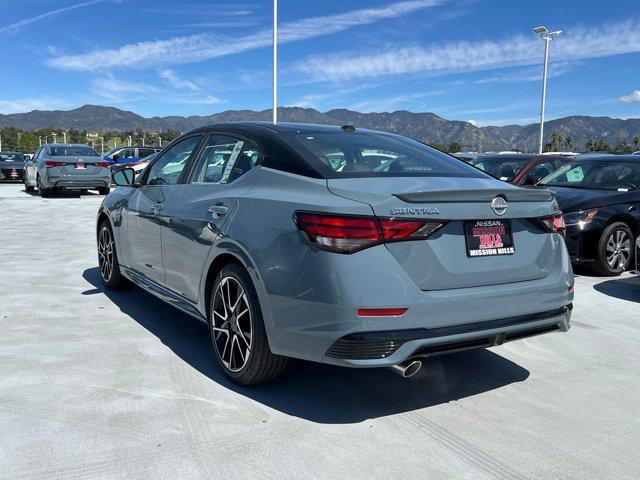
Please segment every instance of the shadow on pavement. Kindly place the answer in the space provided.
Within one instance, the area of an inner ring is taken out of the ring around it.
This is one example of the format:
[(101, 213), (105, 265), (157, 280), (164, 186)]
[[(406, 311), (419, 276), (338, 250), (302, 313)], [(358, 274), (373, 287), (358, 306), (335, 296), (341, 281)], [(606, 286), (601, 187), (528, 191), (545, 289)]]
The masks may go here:
[(421, 372), (411, 379), (406, 380), (385, 369), (351, 369), (300, 361), (293, 361), (284, 377), (273, 383), (254, 387), (241, 387), (231, 382), (220, 370), (215, 362), (206, 326), (169, 306), (137, 287), (122, 291), (111, 291), (103, 288), (98, 267), (84, 270), (83, 277), (96, 288), (86, 291), (82, 295), (104, 294), (126, 314), (158, 338), (183, 360), (207, 377), (226, 388), (285, 413), (314, 422), (332, 424), (361, 422), (365, 420), (424, 408), (479, 394), (527, 379), (530, 371), (488, 350), (479, 350), (450, 355), (427, 360)]
[(597, 291), (606, 295), (623, 300), (640, 303), (640, 280), (636, 277), (623, 277), (602, 282), (594, 285), (593, 288)]

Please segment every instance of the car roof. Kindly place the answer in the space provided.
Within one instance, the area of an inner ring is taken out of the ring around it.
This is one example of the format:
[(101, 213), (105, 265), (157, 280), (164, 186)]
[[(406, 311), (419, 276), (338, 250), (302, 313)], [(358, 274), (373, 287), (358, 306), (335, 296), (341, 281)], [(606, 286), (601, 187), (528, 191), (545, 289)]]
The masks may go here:
[[(188, 133), (204, 132), (213, 130), (226, 131), (233, 131), (266, 130), (274, 133), (295, 132), (305, 133), (330, 132), (339, 132), (344, 131), (342, 126), (336, 125), (312, 124), (305, 123), (279, 122), (275, 124), (271, 122), (255, 121), (241, 121), (237, 122), (224, 122), (205, 125), (192, 130)], [(388, 134), (385, 132), (377, 131), (359, 128), (355, 127), (357, 132), (371, 132), (381, 134)]]
[(595, 155), (585, 155), (575, 158), (574, 161), (580, 162), (584, 161), (584, 162), (597, 160), (618, 161), (620, 160), (636, 162), (640, 162), (640, 156), (638, 155), (627, 154), (621, 155), (605, 154), (599, 155), (593, 154)]
[[(493, 159), (514, 160), (531, 160), (537, 157), (542, 157), (542, 155), (536, 154), (530, 154), (520, 153), (518, 154), (483, 154), (476, 157), (477, 160), (484, 159)], [(547, 160), (550, 156), (544, 156)]]
[(57, 147), (85, 147), (94, 148), (87, 144), (75, 143), (46, 143), (46, 144), (42, 146)]

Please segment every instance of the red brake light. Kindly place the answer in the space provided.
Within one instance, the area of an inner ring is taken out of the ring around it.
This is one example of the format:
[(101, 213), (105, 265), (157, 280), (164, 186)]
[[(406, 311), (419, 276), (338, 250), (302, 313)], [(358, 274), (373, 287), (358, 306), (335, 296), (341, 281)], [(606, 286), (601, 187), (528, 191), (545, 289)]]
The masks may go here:
[(374, 309), (358, 309), (357, 314), (361, 317), (386, 316), (401, 316), (409, 309), (405, 308), (376, 308)]
[(559, 233), (564, 234), (566, 230), (566, 226), (563, 214), (558, 214), (552, 216), (544, 217), (540, 218), (540, 221), (546, 230), (551, 233)]
[(100, 167), (103, 167), (108, 168), (110, 166), (109, 162), (99, 162), (96, 164)]
[(46, 161), (45, 163), (45, 167), (48, 168), (63, 166), (64, 164), (64, 162), (58, 161)]
[(296, 224), (310, 243), (320, 248), (334, 252), (350, 254), (378, 244), (406, 240), (424, 239), (443, 225), (442, 223), (419, 220), (409, 220), (389, 218), (380, 218), (372, 216), (356, 216), (301, 212), (296, 212), (295, 217)]

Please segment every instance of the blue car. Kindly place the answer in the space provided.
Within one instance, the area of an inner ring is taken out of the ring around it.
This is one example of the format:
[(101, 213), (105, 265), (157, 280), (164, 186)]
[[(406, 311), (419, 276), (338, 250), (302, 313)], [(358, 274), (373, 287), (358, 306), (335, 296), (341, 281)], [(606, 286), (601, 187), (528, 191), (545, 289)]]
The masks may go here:
[(149, 156), (162, 150), (158, 147), (133, 146), (129, 147), (124, 147), (118, 147), (107, 151), (104, 155), (104, 159), (108, 161), (111, 165), (118, 164), (125, 164), (136, 163), (144, 160)]

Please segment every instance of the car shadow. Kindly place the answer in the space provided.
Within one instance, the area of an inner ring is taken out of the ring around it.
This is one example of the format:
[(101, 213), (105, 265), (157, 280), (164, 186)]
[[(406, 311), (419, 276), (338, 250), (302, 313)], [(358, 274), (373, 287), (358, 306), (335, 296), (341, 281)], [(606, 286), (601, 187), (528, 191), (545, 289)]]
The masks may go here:
[(215, 362), (207, 326), (166, 305), (151, 295), (136, 287), (120, 291), (107, 290), (102, 284), (98, 267), (84, 270), (83, 277), (96, 288), (85, 291), (83, 295), (104, 294), (126, 314), (158, 338), (179, 357), (208, 378), (224, 387), (284, 413), (318, 423), (329, 424), (357, 423), (370, 419), (421, 409), (479, 394), (528, 379), (529, 371), (513, 362), (487, 350), (470, 351), (427, 360), (419, 373), (410, 379), (404, 379), (386, 369), (352, 369), (295, 360), (291, 363), (285, 375), (273, 383), (251, 387), (237, 386), (223, 374)]
[(632, 302), (640, 303), (640, 278), (633, 276), (628, 276), (609, 280), (596, 284), (593, 287), (596, 291), (615, 298)]
[[(97, 196), (101, 195), (98, 192), (89, 190), (58, 190), (51, 192), (50, 196), (45, 198), (79, 198), (83, 196)], [(36, 190), (29, 192), (25, 189), (23, 189), (22, 192), (33, 197), (40, 197), (39, 192)]]

